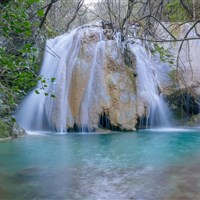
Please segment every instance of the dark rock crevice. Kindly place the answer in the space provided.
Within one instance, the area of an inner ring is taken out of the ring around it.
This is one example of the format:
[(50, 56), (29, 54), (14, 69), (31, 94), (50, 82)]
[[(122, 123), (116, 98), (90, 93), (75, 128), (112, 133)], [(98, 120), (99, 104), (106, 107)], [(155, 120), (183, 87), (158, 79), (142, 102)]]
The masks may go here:
[(112, 124), (110, 120), (109, 115), (104, 112), (99, 116), (99, 128), (104, 129), (115, 131), (120, 131), (122, 130), (120, 126), (121, 125), (116, 126)]
[(188, 120), (193, 116), (199, 114), (200, 108), (200, 97), (196, 96), (194, 96), (190, 93), (184, 92), (185, 93), (173, 95), (167, 98), (169, 103), (170, 109), (174, 114), (176, 119), (179, 120)]

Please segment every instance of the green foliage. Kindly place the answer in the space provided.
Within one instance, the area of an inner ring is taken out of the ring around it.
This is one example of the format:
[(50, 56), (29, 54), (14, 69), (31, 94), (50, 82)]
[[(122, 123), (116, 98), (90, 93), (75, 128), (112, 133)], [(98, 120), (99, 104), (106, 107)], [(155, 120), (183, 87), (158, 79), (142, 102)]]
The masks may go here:
[(190, 126), (197, 127), (199, 125), (200, 121), (200, 114), (196, 114), (198, 115), (192, 115), (192, 116), (189, 121), (188, 124)]
[(0, 119), (0, 138), (9, 137), (11, 132), (11, 128), (9, 124), (6, 122)]
[(55, 98), (54, 91), (49, 91), (48, 88), (51, 84), (55, 83), (56, 78), (54, 77), (53, 77), (50, 79), (43, 76), (39, 76), (38, 79), (40, 88), (39, 86), (35, 91), (36, 94), (40, 94), (42, 92), (45, 96), (49, 96), (53, 98)]
[(168, 73), (168, 75), (174, 83), (177, 82), (177, 75), (176, 77), (177, 73), (176, 69), (174, 69), (172, 70)]
[(152, 54), (155, 55), (158, 53), (160, 57), (160, 60), (163, 62), (167, 62), (172, 65), (174, 64), (174, 59), (173, 54), (172, 56), (168, 49), (166, 49), (162, 46), (159, 46), (157, 43), (155, 46), (154, 44), (154, 49), (152, 50)]
[(39, 17), (43, 17), (44, 15), (44, 10), (39, 10), (37, 13), (37, 14)]
[[(25, 94), (36, 85), (37, 81), (41, 79), (37, 76), (38, 67), (38, 56), (40, 50), (38, 46), (41, 35), (39, 28), (38, 28), (44, 15), (43, 4), (43, 0), (14, 0), (12, 1), (7, 1), (7, 3), (3, 4), (0, 3), (0, 93), (5, 93), (7, 101), (11, 106), (16, 104), (16, 96), (23, 95)], [(48, 87), (42, 79), (43, 88)], [(45, 95), (47, 94), (45, 91)]]
[(178, 22), (187, 21), (190, 17), (187, 12), (182, 6), (180, 2), (180, 0), (174, 0), (167, 3), (166, 8), (168, 13), (169, 19), (172, 22)]

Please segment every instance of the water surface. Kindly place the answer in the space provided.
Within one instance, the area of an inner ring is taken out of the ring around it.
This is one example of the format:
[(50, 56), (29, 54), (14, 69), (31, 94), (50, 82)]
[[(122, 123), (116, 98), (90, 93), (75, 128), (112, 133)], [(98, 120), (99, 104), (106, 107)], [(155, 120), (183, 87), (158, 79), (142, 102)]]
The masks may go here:
[(86, 199), (90, 200), (97, 199), (115, 199), (119, 200), (123, 199), (144, 200), (178, 200), (189, 199), (196, 200), (200, 199), (200, 135), (198, 130), (159, 130), (141, 131), (134, 133), (90, 134), (69, 134), (63, 135), (49, 134), (34, 136), (29, 136), (13, 140), (0, 142), (0, 199), (23, 200), (31, 199), (44, 200)]

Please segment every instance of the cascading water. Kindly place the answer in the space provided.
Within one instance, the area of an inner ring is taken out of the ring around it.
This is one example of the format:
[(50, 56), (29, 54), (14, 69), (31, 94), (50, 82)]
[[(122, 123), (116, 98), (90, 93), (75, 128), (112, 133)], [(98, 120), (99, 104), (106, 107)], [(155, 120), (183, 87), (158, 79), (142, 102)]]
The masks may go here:
[[(58, 115), (54, 117), (58, 122), (55, 130), (64, 131), (66, 126), (66, 120), (71, 121), (70, 116), (70, 111), (67, 106), (68, 102), (66, 99), (67, 93), (67, 88), (69, 87), (71, 71), (78, 52), (79, 44), (79, 37), (75, 41), (76, 33), (76, 29), (69, 34), (66, 34), (53, 39), (48, 40), (46, 46), (47, 50), (44, 56), (44, 60), (43, 65), (41, 69), (40, 76), (48, 80), (55, 76), (56, 80), (56, 85), (53, 85), (51, 82), (47, 84), (46, 93), (49, 93), (53, 90), (56, 96), (59, 92), (59, 97), (60, 98), (56, 97), (57, 104), (62, 104), (62, 108), (56, 105), (58, 111)], [(40, 89), (42, 85), (39, 82), (38, 86), (40, 94), (36, 95), (34, 91), (32, 91), (22, 104), (20, 109), (17, 115), (17, 119), (20, 124), (24, 129), (29, 130), (45, 130), (51, 128), (51, 112), (54, 110), (53, 105), (55, 102), (53, 98), (45, 96), (42, 89)], [(56, 53), (56, 55), (52, 55), (48, 50), (50, 49)], [(68, 63), (67, 72), (65, 71), (66, 63)], [(58, 83), (62, 81), (62, 84)]]
[[(160, 127), (168, 127), (172, 124), (169, 119), (173, 119), (171, 113), (167, 105), (159, 91), (159, 81), (157, 80), (155, 71), (156, 71), (154, 62), (150, 55), (144, 46), (141, 40), (137, 39), (127, 40), (128, 44), (128, 47), (133, 54), (136, 58), (136, 67), (138, 80), (137, 87), (137, 94), (140, 98), (144, 100), (147, 105), (146, 110), (145, 116), (146, 120), (145, 120), (144, 124), (140, 122), (139, 127), (143, 128), (145, 124), (145, 128), (151, 127), (149, 128)], [(121, 32), (117, 32), (115, 38), (118, 47), (124, 50), (125, 46), (121, 38)], [(130, 28), (130, 32), (137, 38), (137, 30), (134, 26)]]
[[(106, 34), (101, 24), (95, 23), (96, 24), (84, 25), (68, 33), (47, 41), (44, 59), (40, 74), (42, 78), (37, 87), (37, 95), (34, 90), (28, 95), (22, 103), (16, 115), (16, 119), (25, 130), (34, 131), (55, 130), (61, 132), (65, 132), (69, 130), (88, 131), (92, 131), (100, 127), (104, 127), (100, 121), (107, 121), (114, 127), (130, 130), (135, 130), (135, 126), (139, 115), (137, 112), (137, 95), (141, 98), (149, 108), (146, 114), (150, 127), (161, 126), (168, 126), (168, 109), (158, 90), (158, 82), (155, 77), (153, 64), (146, 50), (141, 44), (136, 43), (128, 45), (130, 49), (135, 56), (137, 61), (136, 65), (138, 77), (137, 91), (134, 87), (135, 83), (135, 78), (130, 73), (129, 69), (125, 67), (123, 53), (124, 44), (121, 40), (121, 34), (116, 32), (115, 40), (110, 40), (110, 36), (106, 38)], [(55, 94), (55, 98), (51, 98), (51, 94)]]
[[(47, 48), (44, 56), (44, 60), (40, 74), (40, 76), (45, 78), (45, 92), (43, 86), (40, 82), (37, 87), (40, 94), (36, 94), (33, 90), (23, 102), (19, 110), (16, 115), (16, 118), (19, 123), (24, 129), (29, 131), (44, 130), (55, 130), (60, 132), (64, 132), (68, 130), (68, 128), (73, 128), (77, 125), (82, 130), (90, 130), (91, 117), (90, 116), (90, 104), (92, 100), (94, 105), (103, 98), (106, 98), (103, 85), (96, 83), (100, 81), (103, 74), (101, 68), (103, 67), (105, 60), (105, 41), (103, 41), (103, 30), (96, 27), (94, 27), (96, 33), (98, 37), (94, 49), (93, 55), (88, 56), (92, 57), (91, 66), (83, 60), (78, 59), (82, 50), (84, 31), (85, 31), (84, 26), (76, 29), (71, 32), (52, 39), (48, 40), (46, 46)], [(75, 97), (70, 103), (70, 97), (72, 94), (72, 79), (74, 71), (80, 66), (87, 72), (85, 76), (89, 76), (85, 84), (84, 93), (83, 97), (80, 103), (80, 108), (78, 111), (78, 115), (74, 116), (71, 104), (77, 99)], [(101, 93), (101, 97), (93, 97), (92, 93), (95, 88)], [(98, 78), (94, 81), (97, 69), (98, 71)], [(52, 92), (54, 92), (55, 98), (50, 97)], [(54, 76), (56, 82), (50, 82)], [(49, 49), (57, 54), (49, 53)], [(102, 88), (98, 88), (99, 84)], [(91, 37), (96, 36), (91, 34)]]
[(156, 70), (154, 65), (155, 65), (153, 61), (145, 48), (140, 40), (137, 40), (130, 44), (129, 45), (130, 51), (135, 55), (136, 59), (136, 67), (138, 78), (138, 89), (139, 93), (137, 95), (146, 101), (148, 105), (147, 109), (145, 126), (150, 128), (157, 127), (169, 127), (171, 123), (169, 119), (173, 119), (170, 117), (172, 117), (168, 107), (159, 91), (159, 83), (154, 72)]
[[(100, 68), (103, 67), (105, 60), (105, 41), (103, 41), (103, 38), (101, 33), (100, 41), (97, 43), (96, 48), (94, 54), (94, 58), (91, 69), (90, 73), (90, 77), (83, 100), (81, 104), (80, 123), (82, 126), (82, 130), (88, 129), (90, 130), (92, 129), (90, 126), (90, 112), (89, 112), (91, 104), (90, 103), (90, 102), (92, 98), (92, 88), (94, 85), (95, 72), (96, 68)], [(98, 55), (98, 51), (101, 55), (102, 60), (98, 60), (97, 55)], [(101, 92), (101, 90), (98, 91)], [(99, 100), (97, 99), (96, 99), (97, 101)], [(100, 77), (102, 76), (101, 74)], [(98, 106), (97, 104), (96, 106)]]

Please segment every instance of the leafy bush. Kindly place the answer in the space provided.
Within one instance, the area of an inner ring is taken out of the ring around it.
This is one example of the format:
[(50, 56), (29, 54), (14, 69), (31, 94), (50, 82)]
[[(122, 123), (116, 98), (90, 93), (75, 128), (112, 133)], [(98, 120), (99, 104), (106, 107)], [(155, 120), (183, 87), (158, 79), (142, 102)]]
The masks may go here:
[(166, 8), (168, 12), (169, 16), (169, 20), (172, 22), (181, 22), (186, 21), (192, 16), (189, 16), (188, 12), (184, 9), (180, 2), (180, 0), (172, 0), (174, 1), (170, 1), (166, 6)]
[(37, 44), (39, 36), (39, 25), (41, 20), (44, 15), (44, 11), (41, 8), (43, 2), (40, 0), (15, 0), (13, 1), (9, 1), (0, 4), (0, 91), (6, 94), (9, 101), (8, 103), (12, 105), (16, 103), (15, 102), (16, 94), (26, 94), (31, 88), (35, 86), (37, 79), (38, 63), (37, 61), (39, 49)]

